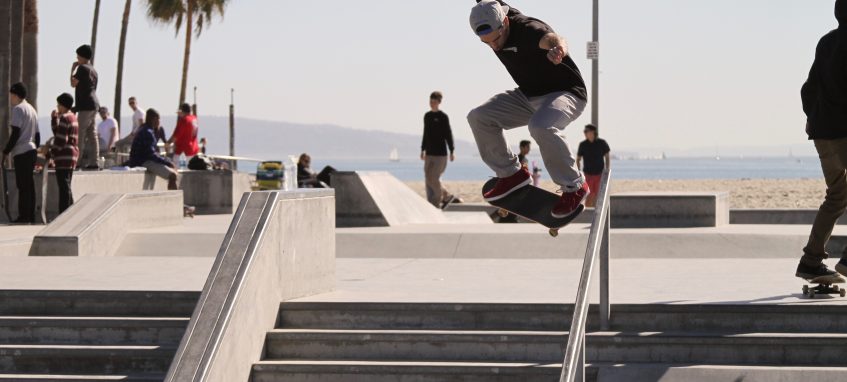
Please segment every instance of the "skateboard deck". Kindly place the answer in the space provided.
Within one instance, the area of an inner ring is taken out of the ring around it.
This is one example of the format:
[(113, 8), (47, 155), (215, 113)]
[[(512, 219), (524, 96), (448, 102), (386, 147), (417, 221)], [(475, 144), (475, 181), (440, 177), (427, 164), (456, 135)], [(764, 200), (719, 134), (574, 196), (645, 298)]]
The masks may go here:
[(810, 298), (814, 299), (816, 295), (831, 295), (836, 294), (842, 297), (847, 296), (847, 289), (840, 288), (837, 284), (845, 283), (845, 279), (838, 275), (832, 276), (825, 276), (812, 279), (804, 279), (809, 283), (818, 285), (803, 285), (802, 290), (804, 297)]
[[(515, 191), (503, 198), (489, 203), (501, 209), (500, 213), (501, 217), (505, 215), (509, 212), (531, 221), (538, 223), (550, 229), (549, 234), (555, 238), (558, 234), (558, 230), (571, 222), (584, 210), (584, 206), (580, 206), (577, 211), (568, 217), (559, 219), (555, 218), (550, 214), (553, 207), (560, 199), (559, 195), (531, 185), (527, 185)], [(494, 188), (497, 178), (492, 178), (484, 184), (482, 191), (483, 194)]]
[(9, 205), (9, 195), (7, 173), (6, 169), (7, 155), (3, 155), (0, 158), (0, 183), (2, 183), (2, 206), (9, 223), (12, 223), (12, 220)]

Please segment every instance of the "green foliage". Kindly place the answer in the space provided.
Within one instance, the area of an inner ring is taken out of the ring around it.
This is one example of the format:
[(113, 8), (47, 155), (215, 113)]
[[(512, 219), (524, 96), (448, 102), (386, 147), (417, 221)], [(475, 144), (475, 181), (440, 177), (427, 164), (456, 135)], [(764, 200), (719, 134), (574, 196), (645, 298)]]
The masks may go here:
[(191, 9), (195, 23), (194, 27), (195, 35), (199, 37), (205, 26), (211, 23), (213, 16), (217, 14), (223, 17), (227, 6), (230, 0), (146, 0), (147, 6), (147, 14), (150, 19), (156, 22), (164, 24), (174, 24), (177, 36), (186, 18), (189, 7)]

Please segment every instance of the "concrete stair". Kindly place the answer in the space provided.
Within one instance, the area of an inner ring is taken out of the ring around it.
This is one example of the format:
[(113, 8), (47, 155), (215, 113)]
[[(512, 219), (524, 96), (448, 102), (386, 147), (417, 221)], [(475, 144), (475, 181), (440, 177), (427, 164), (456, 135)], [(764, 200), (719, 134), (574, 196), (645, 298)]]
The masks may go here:
[[(569, 306), (550, 304), (411, 304), (347, 303), (284, 303), (281, 308), (278, 327), (267, 334), (264, 359), (253, 366), (252, 382), (287, 381), (357, 381), (558, 381), (571, 313)], [(847, 349), (843, 345), (847, 339), (847, 307), (834, 306), (718, 305), (621, 305), (613, 307), (612, 331), (598, 331), (595, 310), (590, 319), (586, 355), (590, 364), (587, 379), (593, 381), (631, 381), (710, 380), (719, 375), (721, 380), (767, 381), (772, 380), (841, 380), (847, 371)]]
[(199, 295), (194, 292), (68, 291), (0, 291), (0, 381), (162, 381), (179, 344)]

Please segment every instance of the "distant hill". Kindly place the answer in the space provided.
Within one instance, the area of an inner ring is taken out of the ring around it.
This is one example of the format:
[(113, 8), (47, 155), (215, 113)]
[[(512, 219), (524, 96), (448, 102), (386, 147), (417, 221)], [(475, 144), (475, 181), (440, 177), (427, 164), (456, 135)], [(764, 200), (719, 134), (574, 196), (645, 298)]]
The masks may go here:
[[(325, 124), (313, 125), (259, 120), (244, 118), (237, 118), (235, 124), (236, 155), (264, 159), (283, 159), (290, 155), (298, 155), (304, 152), (318, 158), (371, 159), (388, 158), (390, 151), (395, 147), (403, 158), (417, 157), (420, 151), (421, 138), (419, 135), (394, 133), (372, 130), (363, 130)], [(200, 116), (200, 137), (206, 137), (209, 145), (208, 152), (212, 154), (228, 154), (229, 126), (228, 117)], [(474, 144), (466, 141), (456, 141), (457, 150), (466, 154), (478, 152)], [(170, 136), (175, 124), (175, 116), (163, 118), (163, 125)], [(126, 135), (130, 120), (126, 117), (122, 124), (122, 136)], [(46, 119), (41, 121), (42, 130), (49, 136), (49, 123)]]

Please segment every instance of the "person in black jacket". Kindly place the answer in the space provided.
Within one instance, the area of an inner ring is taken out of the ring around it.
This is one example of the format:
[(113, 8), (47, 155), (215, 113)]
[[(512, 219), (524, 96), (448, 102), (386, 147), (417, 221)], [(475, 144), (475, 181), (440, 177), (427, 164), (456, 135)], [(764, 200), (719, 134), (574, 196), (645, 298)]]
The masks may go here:
[[(797, 269), (796, 276), (809, 280), (820, 277), (835, 276), (836, 272), (829, 269), (822, 261), (828, 257), (825, 247), (832, 233), (835, 223), (847, 209), (847, 0), (836, 0), (835, 5), (835, 15), (840, 27), (823, 36), (817, 46), (815, 59), (808, 78), (801, 91), (803, 109), (807, 117), (806, 131), (809, 137), (813, 141), (819, 155), (827, 187), (826, 197), (816, 216), (809, 239)], [(839, 273), (847, 276), (847, 251), (834, 269)]]
[(448, 161), (448, 148), (449, 150), (449, 160), (454, 162), (454, 143), (448, 115), (439, 109), (443, 97), (442, 93), (435, 91), (430, 96), (430, 106), (431, 110), (424, 115), (424, 129), (421, 150), (421, 158), (424, 162), (425, 183), (427, 198), (429, 202), (438, 208), (444, 208), (453, 201), (455, 197), (447, 191), (442, 184), (440, 178), (446, 169)]

